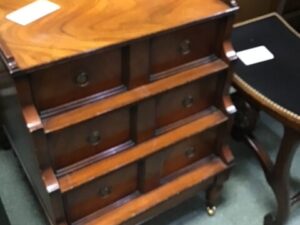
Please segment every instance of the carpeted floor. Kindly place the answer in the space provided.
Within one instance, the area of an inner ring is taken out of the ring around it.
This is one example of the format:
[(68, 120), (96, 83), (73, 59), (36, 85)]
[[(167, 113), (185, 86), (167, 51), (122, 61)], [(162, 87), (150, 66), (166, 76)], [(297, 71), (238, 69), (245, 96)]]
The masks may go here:
[[(232, 142), (232, 148), (236, 157), (236, 165), (228, 182), (225, 184), (215, 217), (210, 217), (206, 214), (203, 199), (203, 193), (166, 212), (144, 224), (145, 225), (262, 225), (263, 218), (265, 214), (274, 209), (275, 205), (274, 197), (264, 178), (263, 174), (254, 156), (248, 148), (241, 144)], [(9, 219), (12, 225), (44, 225), (45, 221), (26, 181), (26, 179), (22, 173), (17, 162), (11, 152), (0, 151), (0, 195)], [(272, 156), (277, 151), (277, 147), (282, 131), (280, 126), (267, 116), (263, 114), (255, 132), (257, 137), (263, 146), (269, 149)], [(296, 186), (300, 187), (300, 148), (294, 160), (292, 171), (292, 186)], [(300, 206), (292, 212), (288, 225), (300, 225)], [(0, 216), (0, 225), (7, 225), (1, 219), (4, 217)]]

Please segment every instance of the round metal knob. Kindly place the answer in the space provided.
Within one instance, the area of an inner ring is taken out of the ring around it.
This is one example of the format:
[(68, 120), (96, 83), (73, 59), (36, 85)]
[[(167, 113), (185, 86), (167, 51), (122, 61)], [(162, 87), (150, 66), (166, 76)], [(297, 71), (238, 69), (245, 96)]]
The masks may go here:
[(192, 96), (188, 95), (190, 96), (185, 97), (182, 102), (182, 104), (185, 108), (189, 108), (193, 106), (194, 100), (193, 96)]
[(187, 40), (182, 41), (180, 45), (179, 50), (182, 55), (186, 55), (190, 54), (191, 50), (191, 44), (190, 40), (186, 39)]
[(185, 153), (186, 157), (189, 159), (191, 159), (195, 157), (196, 153), (195, 147), (191, 147), (187, 149)]
[(101, 140), (100, 132), (98, 131), (93, 131), (87, 138), (87, 142), (94, 146), (99, 144)]
[(103, 186), (105, 187), (101, 187), (99, 191), (99, 195), (103, 198), (105, 198), (109, 197), (112, 192), (112, 187), (110, 186)]
[(88, 85), (89, 81), (89, 77), (87, 73), (83, 71), (81, 72), (80, 73), (76, 75), (75, 80), (75, 82), (78, 86), (83, 87), (87, 85)]

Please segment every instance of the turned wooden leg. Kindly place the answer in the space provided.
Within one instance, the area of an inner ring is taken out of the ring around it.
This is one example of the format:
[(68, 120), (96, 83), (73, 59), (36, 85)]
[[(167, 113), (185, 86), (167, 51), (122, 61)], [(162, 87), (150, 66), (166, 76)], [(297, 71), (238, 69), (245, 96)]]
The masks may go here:
[(283, 225), (287, 220), (289, 216), (290, 212), (291, 205), (290, 196), (290, 170), (294, 154), (295, 154), (298, 143), (299, 145), (300, 137), (299, 132), (293, 130), (289, 128), (285, 127), (284, 134), (276, 161), (276, 162), (271, 173), (267, 174), (267, 178), (274, 192), (276, 198), (277, 204), (277, 211), (273, 218), (270, 214), (265, 217), (265, 225)]
[(214, 182), (210, 188), (206, 191), (206, 209), (209, 216), (213, 216), (216, 212), (216, 205), (218, 200), (220, 196), (221, 191), (223, 187), (223, 183), (227, 180), (229, 176), (229, 172), (226, 172), (216, 177)]

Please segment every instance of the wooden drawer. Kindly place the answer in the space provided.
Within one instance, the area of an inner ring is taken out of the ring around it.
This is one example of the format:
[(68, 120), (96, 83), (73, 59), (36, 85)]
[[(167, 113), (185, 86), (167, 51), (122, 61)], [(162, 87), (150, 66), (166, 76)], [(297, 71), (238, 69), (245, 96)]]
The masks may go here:
[[(74, 126), (52, 133), (48, 134), (49, 149), (52, 159), (53, 167), (57, 170), (80, 161), (82, 160), (100, 153), (104, 154), (109, 151), (116, 152), (122, 150), (122, 148), (126, 147), (126, 142), (130, 142), (130, 108), (124, 108), (119, 110)], [(95, 160), (94, 156), (93, 160)]]
[(150, 52), (151, 66), (150, 64), (151, 73), (155, 74), (190, 62), (215, 54), (216, 47), (216, 43), (218, 32), (218, 20), (215, 20), (204, 23), (199, 24), (162, 35), (153, 39), (151, 43)]
[(176, 144), (171, 147), (164, 150), (164, 159), (161, 176), (163, 178), (167, 176), (200, 160), (216, 151), (217, 143), (218, 132), (218, 128), (215, 128), (208, 130), (203, 133), (197, 135)]
[[(102, 92), (102, 96), (108, 95), (122, 85), (122, 81), (121, 50), (119, 49), (102, 53), (60, 64), (44, 70), (33, 73), (30, 76), (34, 100), (39, 110), (43, 110), (58, 106), (98, 93)], [(101, 97), (100, 93), (97, 97)]]
[(161, 95), (157, 97), (156, 102), (156, 125), (157, 129), (167, 125), (178, 121), (203, 110), (210, 106), (214, 105), (216, 98), (216, 91), (218, 79), (218, 75), (212, 75), (202, 79), (186, 85), (176, 88)]
[(63, 196), (67, 215), (69, 221), (73, 222), (92, 213), (105, 207), (137, 191), (138, 175), (138, 169), (137, 164), (133, 164), (93, 181), (71, 191), (67, 193)]

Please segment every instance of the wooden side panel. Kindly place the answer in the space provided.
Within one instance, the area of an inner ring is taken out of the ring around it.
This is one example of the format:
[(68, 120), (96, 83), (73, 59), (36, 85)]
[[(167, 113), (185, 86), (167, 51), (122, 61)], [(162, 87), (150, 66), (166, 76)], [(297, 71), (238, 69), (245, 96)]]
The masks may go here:
[(28, 178), (41, 204), (45, 211), (46, 215), (50, 222), (54, 225), (55, 217), (51, 207), (51, 202), (42, 180), (40, 171), (37, 159), (35, 153), (35, 147), (30, 133), (27, 127), (22, 113), (22, 109), (19, 101), (17, 92), (10, 74), (9, 75), (1, 61), (0, 61), (0, 94), (1, 116), (3, 119), (5, 131), (9, 138), (13, 149), (21, 163)]
[(28, 77), (24, 76), (25, 77), (15, 79), (15, 83), (16, 87), (18, 93), (23, 93), (19, 97), (19, 99), (23, 112), (22, 112), (25, 119), (25, 122), (31, 134), (35, 147), (35, 153), (39, 163), (39, 167), (42, 171), (51, 167), (51, 163), (50, 156), (48, 153), (46, 136), (44, 132), (42, 122), (39, 114), (34, 104), (33, 103), (31, 85), (30, 85)]
[(65, 215), (63, 207), (62, 199), (60, 195), (60, 191), (58, 182), (51, 167), (51, 161), (49, 153), (47, 147), (48, 147), (46, 137), (41, 120), (36, 108), (33, 104), (32, 93), (28, 77), (26, 76), (15, 79), (16, 88), (18, 92), (23, 94), (19, 96), (20, 103), (23, 111), (22, 111), (27, 127), (31, 133), (31, 136), (35, 146), (34, 150), (37, 158), (40, 171), (42, 171), (42, 178), (46, 189), (49, 195), (52, 208), (54, 215), (54, 221), (59, 223), (61, 222), (65, 222)]

